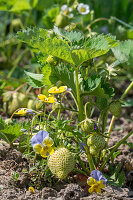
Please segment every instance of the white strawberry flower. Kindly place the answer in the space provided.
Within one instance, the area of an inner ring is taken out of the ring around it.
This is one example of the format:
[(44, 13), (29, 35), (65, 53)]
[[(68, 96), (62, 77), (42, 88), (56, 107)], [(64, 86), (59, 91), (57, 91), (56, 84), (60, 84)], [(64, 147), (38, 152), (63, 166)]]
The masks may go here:
[(89, 13), (90, 11), (90, 9), (89, 5), (81, 3), (80, 3), (77, 8), (78, 12), (83, 15), (85, 15)]
[(67, 6), (65, 3), (61, 8), (61, 13), (65, 15), (69, 15), (67, 16), (71, 18), (73, 17), (73, 14), (70, 12), (72, 12), (72, 8)]

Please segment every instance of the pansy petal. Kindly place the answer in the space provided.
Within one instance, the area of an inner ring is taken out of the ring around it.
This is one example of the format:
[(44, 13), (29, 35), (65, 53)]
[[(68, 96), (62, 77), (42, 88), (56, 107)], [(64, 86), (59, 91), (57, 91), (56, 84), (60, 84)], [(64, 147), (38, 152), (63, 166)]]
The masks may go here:
[(101, 188), (101, 189), (105, 187), (105, 184), (104, 186), (103, 181), (99, 181), (96, 183), (100, 186), (98, 187)]
[(47, 151), (51, 156), (54, 152), (54, 149), (51, 147), (49, 147)]
[(47, 148), (45, 149), (46, 148), (42, 148), (40, 152), (40, 155), (45, 158), (47, 157)]
[(59, 89), (60, 93), (65, 92), (67, 90), (67, 86), (60, 86)]
[(93, 185), (88, 189), (90, 190), (88, 190), (90, 194), (94, 192), (95, 190), (95, 185)]
[(42, 150), (42, 146), (39, 144), (35, 144), (33, 147), (34, 151), (39, 154), (40, 154), (41, 150)]
[(49, 137), (45, 137), (47, 138), (44, 138), (43, 143), (45, 145), (48, 147), (51, 147), (54, 143), (53, 139)]
[(33, 110), (29, 109), (28, 110), (27, 108), (26, 113), (31, 114), (33, 114), (34, 116), (35, 112)]
[(107, 180), (106, 178), (102, 177), (99, 179), (104, 182), (102, 183), (105, 184), (106, 184)]
[(102, 173), (98, 170), (93, 170), (91, 173), (91, 177), (92, 177), (97, 181), (98, 181), (102, 180), (105, 185), (107, 181), (107, 179), (103, 177)]
[(102, 174), (101, 172), (97, 170), (93, 170), (90, 175), (92, 176), (90, 177), (92, 177), (97, 181), (99, 181), (99, 176), (103, 175)]
[(18, 115), (23, 116), (25, 115), (28, 109), (24, 108), (22, 108), (20, 109), (14, 113), (14, 114)]
[(90, 177), (89, 177), (87, 181), (87, 184), (90, 186), (94, 185), (96, 182), (96, 180), (94, 178)]
[(48, 97), (47, 99), (47, 103), (55, 103), (57, 101), (55, 97)]
[(40, 131), (35, 135), (31, 138), (31, 145), (34, 146), (36, 144), (42, 144), (45, 137), (49, 137), (49, 133), (46, 131), (42, 130)]
[(101, 189), (98, 187), (96, 188), (95, 189), (96, 194), (97, 193), (101, 193)]
[(45, 95), (41, 94), (39, 94), (38, 97), (40, 100), (45, 101), (45, 100), (47, 97)]
[(56, 86), (51, 88), (47, 91), (50, 93), (55, 93), (57, 89), (57, 87)]

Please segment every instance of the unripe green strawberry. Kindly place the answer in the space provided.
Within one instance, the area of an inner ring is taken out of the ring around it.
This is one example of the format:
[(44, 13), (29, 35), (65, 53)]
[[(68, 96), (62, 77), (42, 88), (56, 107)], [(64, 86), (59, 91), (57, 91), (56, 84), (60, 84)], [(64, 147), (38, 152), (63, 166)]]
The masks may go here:
[(111, 102), (109, 106), (109, 110), (113, 116), (114, 115), (115, 117), (119, 117), (121, 113), (121, 105), (120, 101), (116, 100), (118, 101), (115, 101)]
[(43, 101), (39, 100), (36, 102), (36, 109), (39, 110), (43, 107), (44, 104)]
[(104, 137), (102, 135), (95, 133), (91, 135), (90, 136), (87, 141), (87, 145), (90, 146), (92, 146), (99, 151), (103, 150), (106, 144)]
[(55, 20), (56, 26), (58, 26), (60, 28), (64, 28), (65, 26), (69, 24), (69, 20), (68, 16), (61, 14), (60, 14), (56, 16), (56, 22)]
[(12, 92), (8, 91), (9, 92), (6, 92), (2, 94), (3, 98), (3, 102), (11, 101), (12, 97)]
[(50, 64), (51, 65), (52, 65), (56, 66), (57, 64), (57, 62), (55, 58), (51, 55), (50, 54), (46, 60), (46, 62)]
[(35, 110), (36, 108), (36, 104), (35, 100), (31, 99), (28, 101), (27, 107), (28, 109), (32, 109)]
[(16, 91), (14, 94), (13, 92), (12, 98), (13, 98), (11, 102), (9, 102), (8, 111), (9, 114), (11, 115), (14, 111), (20, 107), (20, 102), (19, 101), (18, 94)]
[(48, 160), (48, 166), (53, 174), (60, 179), (65, 179), (67, 176), (73, 169), (75, 165), (75, 161), (74, 156), (68, 149), (64, 148), (60, 148), (58, 149), (51, 155), (50, 156)]
[(91, 155), (92, 155), (96, 157), (99, 155), (99, 151), (95, 148), (93, 147), (95, 146), (90, 146), (90, 151)]
[(25, 94), (21, 93), (16, 93), (17, 97), (18, 95), (19, 107), (27, 107), (28, 99)]
[(86, 118), (88, 119), (85, 119), (85, 120), (81, 122), (81, 130), (87, 134), (88, 134), (93, 131), (94, 131), (94, 122), (90, 119)]
[(22, 25), (22, 23), (20, 19), (18, 17), (17, 19), (13, 19), (11, 23), (13, 27), (14, 28), (23, 26)]

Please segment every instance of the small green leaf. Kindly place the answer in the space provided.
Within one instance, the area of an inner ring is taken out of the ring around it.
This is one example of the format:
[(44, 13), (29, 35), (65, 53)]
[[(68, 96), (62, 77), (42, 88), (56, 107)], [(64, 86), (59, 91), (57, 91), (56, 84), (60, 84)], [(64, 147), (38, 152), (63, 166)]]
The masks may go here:
[(18, 173), (14, 171), (12, 177), (14, 181), (17, 181), (19, 177), (19, 174)]
[(44, 85), (43, 82), (43, 77), (44, 79), (43, 74), (37, 74), (25, 71), (26, 77), (29, 84), (30, 85), (35, 88), (39, 88), (43, 86)]
[(0, 131), (0, 139), (1, 139), (10, 144), (10, 142), (5, 134)]
[(94, 75), (95, 76), (93, 76), (89, 78), (85, 81), (84, 82), (84, 87), (85, 91), (92, 92), (98, 87), (101, 82), (101, 77), (98, 77)]
[(120, 153), (120, 151), (116, 151), (118, 152), (114, 152), (112, 158), (113, 156), (112, 162), (114, 162), (114, 160)]
[(125, 183), (125, 179), (126, 181), (125, 175), (123, 171), (122, 170), (118, 177), (118, 182), (120, 187), (122, 187)]
[(4, 129), (0, 130), (0, 138), (9, 143), (10, 144), (11, 144), (19, 137), (24, 133), (22, 132), (21, 131), (21, 125), (20, 125), (16, 123), (14, 126), (10, 125), (8, 126), (7, 124), (6, 127)]
[[(69, 88), (73, 89), (72, 90), (72, 92), (76, 100), (76, 89), (75, 78), (74, 71), (70, 71), (69, 69), (70, 65), (68, 64), (61, 63), (59, 64), (54, 68), (56, 76), (58, 79), (59, 80), (65, 85)], [(81, 77), (79, 80), (79, 86), (81, 83)]]

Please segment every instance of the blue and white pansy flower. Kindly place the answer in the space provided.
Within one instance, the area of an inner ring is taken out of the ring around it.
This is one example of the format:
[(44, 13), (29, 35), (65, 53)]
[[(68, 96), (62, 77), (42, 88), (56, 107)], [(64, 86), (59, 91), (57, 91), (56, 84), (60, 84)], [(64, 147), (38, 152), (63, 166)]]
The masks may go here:
[(90, 177), (92, 177), (97, 181), (103, 181), (103, 184), (106, 184), (107, 180), (105, 177), (103, 177), (102, 173), (98, 170), (93, 170), (90, 175), (92, 176)]
[(35, 152), (45, 158), (50, 154), (51, 155), (54, 151), (53, 147), (52, 147), (54, 143), (52, 138), (50, 136), (49, 138), (49, 133), (46, 131), (42, 130), (40, 131), (35, 135), (31, 138), (31, 145), (32, 145)]

